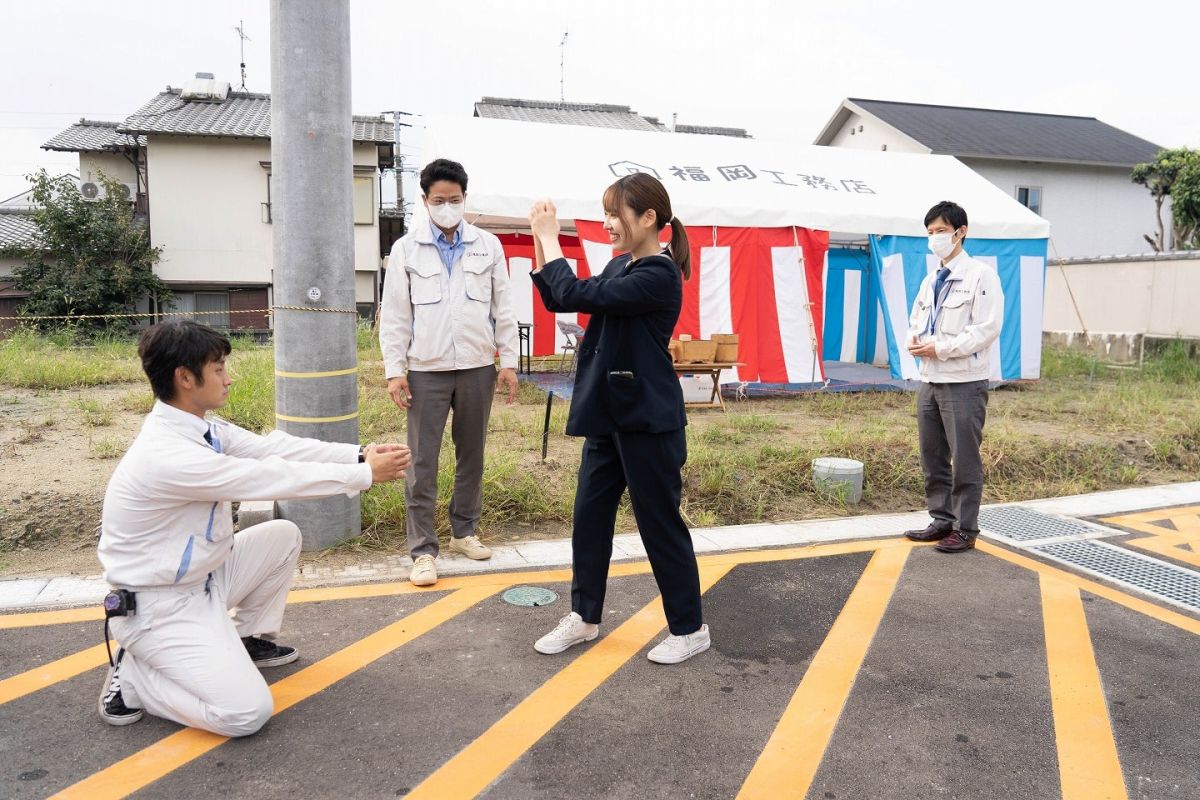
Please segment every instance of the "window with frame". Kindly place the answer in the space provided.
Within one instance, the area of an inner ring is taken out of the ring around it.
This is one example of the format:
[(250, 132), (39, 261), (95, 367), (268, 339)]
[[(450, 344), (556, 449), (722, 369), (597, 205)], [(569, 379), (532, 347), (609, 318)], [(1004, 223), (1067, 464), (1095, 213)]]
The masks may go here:
[(1023, 205), (1040, 216), (1042, 209), (1042, 187), (1032, 186), (1018, 186), (1016, 190), (1016, 199)]
[(374, 177), (370, 175), (355, 175), (353, 179), (353, 222), (357, 225), (370, 225), (374, 223), (375, 204)]
[(198, 292), (194, 293), (195, 312), (207, 312), (196, 315), (197, 321), (214, 328), (229, 328), (229, 292)]

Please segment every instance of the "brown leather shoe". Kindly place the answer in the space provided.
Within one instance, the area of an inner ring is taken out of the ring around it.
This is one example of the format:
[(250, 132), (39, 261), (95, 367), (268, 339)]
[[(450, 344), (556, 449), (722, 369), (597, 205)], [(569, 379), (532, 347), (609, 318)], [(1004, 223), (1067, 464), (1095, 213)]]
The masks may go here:
[(905, 531), (904, 536), (912, 541), (921, 542), (929, 542), (938, 541), (946, 537), (951, 531), (951, 529), (941, 528), (937, 528), (932, 523), (924, 529), (911, 530)]
[(951, 553), (964, 552), (975, 548), (975, 537), (966, 535), (959, 531), (953, 531), (935, 545), (935, 549), (941, 552)]

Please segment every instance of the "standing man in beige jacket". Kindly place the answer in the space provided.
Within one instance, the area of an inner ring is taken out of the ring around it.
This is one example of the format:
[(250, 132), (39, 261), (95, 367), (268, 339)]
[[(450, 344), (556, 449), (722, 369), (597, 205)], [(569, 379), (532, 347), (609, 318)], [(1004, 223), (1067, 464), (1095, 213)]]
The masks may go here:
[(473, 559), (490, 559), (491, 551), (478, 540), (487, 427), (497, 382), (507, 391), (509, 404), (516, 400), (518, 339), (505, 256), (498, 237), (463, 221), (468, 178), (460, 163), (439, 158), (425, 167), (420, 176), (422, 198), (431, 219), (417, 221), (410, 232), (394, 244), (388, 259), (380, 321), (380, 339), (389, 394), (398, 407), (407, 410), (407, 440), (414, 459), (405, 484), (408, 545), (414, 564), (409, 580), (420, 586), (434, 585), (437, 579), (435, 560), (440, 551), (434, 523), (440, 447), (448, 415), (453, 411), (451, 431), (456, 457), (455, 483), (449, 511), (452, 531), (450, 549)]
[(925, 529), (909, 531), (904, 534), (913, 541), (937, 541), (936, 549), (950, 554), (974, 549), (983, 485), (983, 466), (980, 452), (992, 369), (990, 350), (1000, 333), (1004, 310), (1004, 299), (998, 275), (989, 265), (972, 258), (963, 248), (969, 222), (965, 210), (953, 202), (942, 202), (931, 208), (924, 220), (929, 238), (929, 248), (939, 259), (939, 269), (924, 279), (909, 320), (907, 350), (920, 361), (921, 384), (917, 398), (919, 444), (928, 507), (932, 521)]

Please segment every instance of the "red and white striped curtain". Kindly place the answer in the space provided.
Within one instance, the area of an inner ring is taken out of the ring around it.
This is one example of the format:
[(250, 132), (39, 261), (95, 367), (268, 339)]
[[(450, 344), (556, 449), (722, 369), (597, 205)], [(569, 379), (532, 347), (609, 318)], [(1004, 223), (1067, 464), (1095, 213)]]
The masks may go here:
[[(722, 381), (798, 384), (823, 382), (825, 376), (820, 362), (822, 319), (822, 275), (829, 234), (802, 228), (762, 228), (688, 227), (692, 264), (692, 278), (684, 284), (684, 301), (675, 335), (688, 334), (697, 339), (721, 333), (739, 334), (739, 359), (744, 365), (723, 374)], [(512, 233), (500, 237), (509, 262), (517, 320), (532, 323), (533, 355), (548, 355), (558, 351), (564, 342), (555, 322), (565, 320), (586, 327), (587, 315), (553, 314), (545, 309), (528, 275), (534, 254), (530, 236)], [(600, 222), (577, 220), (578, 239), (565, 236), (560, 240), (569, 263), (581, 278), (600, 273), (614, 254)]]

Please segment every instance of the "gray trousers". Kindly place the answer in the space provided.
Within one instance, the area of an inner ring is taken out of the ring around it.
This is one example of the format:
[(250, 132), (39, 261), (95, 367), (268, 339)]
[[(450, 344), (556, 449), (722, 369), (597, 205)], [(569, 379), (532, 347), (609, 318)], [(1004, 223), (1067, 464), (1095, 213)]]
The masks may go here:
[(920, 453), (929, 513), (937, 527), (960, 530), (964, 536), (978, 535), (978, 519), (983, 487), (983, 468), (980, 450), (988, 400), (988, 380), (964, 383), (922, 383), (917, 393), (917, 416)]
[(474, 369), (438, 372), (409, 372), (408, 378), (412, 404), (407, 413), (407, 442), (412, 454), (412, 464), (406, 478), (405, 488), (408, 549), (413, 558), (426, 554), (437, 556), (439, 549), (435, 528), (435, 511), (438, 486), (439, 455), (448, 414), (453, 411), (451, 433), (456, 459), (455, 481), (449, 511), (453, 538), (475, 536), (481, 513), (485, 442), (497, 377), (496, 367), (490, 365)]

